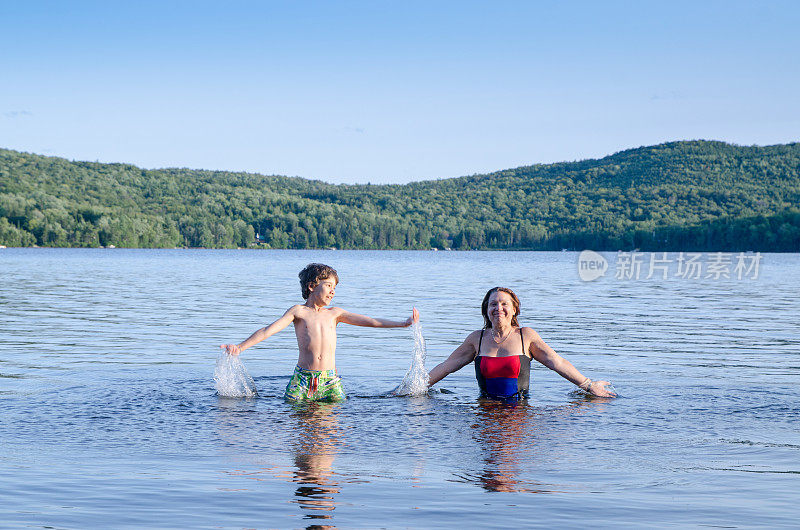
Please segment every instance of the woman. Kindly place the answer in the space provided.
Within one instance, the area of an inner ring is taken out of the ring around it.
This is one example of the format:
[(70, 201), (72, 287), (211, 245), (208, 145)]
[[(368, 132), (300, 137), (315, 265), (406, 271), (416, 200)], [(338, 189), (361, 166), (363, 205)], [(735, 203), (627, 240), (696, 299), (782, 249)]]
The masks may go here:
[(530, 377), (530, 360), (534, 359), (592, 395), (603, 397), (617, 397), (605, 387), (611, 383), (604, 381), (594, 381), (584, 376), (568, 361), (559, 355), (531, 328), (519, 326), (518, 319), (520, 305), (519, 300), (512, 290), (504, 287), (495, 287), (487, 292), (480, 307), (484, 318), (484, 329), (470, 333), (462, 344), (444, 361), (431, 370), (429, 377), (430, 386), (475, 360), (476, 377), (483, 396), (498, 399), (511, 399), (527, 397)]

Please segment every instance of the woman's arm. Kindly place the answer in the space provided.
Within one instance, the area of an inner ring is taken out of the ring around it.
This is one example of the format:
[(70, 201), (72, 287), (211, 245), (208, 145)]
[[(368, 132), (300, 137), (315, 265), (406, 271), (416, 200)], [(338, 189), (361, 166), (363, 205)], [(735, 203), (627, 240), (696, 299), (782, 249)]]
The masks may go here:
[(474, 360), (477, 353), (476, 343), (480, 331), (476, 331), (471, 333), (459, 347), (455, 349), (447, 359), (432, 369), (429, 374), (429, 386), (431, 386), (451, 373), (459, 370)]
[(616, 397), (616, 394), (606, 389), (606, 385), (611, 384), (607, 381), (593, 381), (587, 377), (583, 376), (579, 370), (567, 360), (562, 357), (558, 354), (540, 337), (538, 333), (530, 328), (523, 328), (525, 337), (530, 341), (529, 351), (534, 359), (582, 389), (594, 395), (602, 397)]
[(358, 314), (345, 311), (338, 317), (338, 321), (348, 324), (365, 327), (388, 328), (403, 327), (407, 327), (419, 321), (419, 313), (416, 308), (412, 308), (412, 316), (404, 321), (396, 321), (374, 318)]
[(294, 314), (296, 306), (294, 306), (288, 310), (278, 319), (269, 325), (256, 331), (244, 341), (238, 344), (224, 344), (219, 347), (226, 349), (227, 353), (231, 355), (238, 355), (246, 349), (260, 342), (285, 328), (294, 321)]

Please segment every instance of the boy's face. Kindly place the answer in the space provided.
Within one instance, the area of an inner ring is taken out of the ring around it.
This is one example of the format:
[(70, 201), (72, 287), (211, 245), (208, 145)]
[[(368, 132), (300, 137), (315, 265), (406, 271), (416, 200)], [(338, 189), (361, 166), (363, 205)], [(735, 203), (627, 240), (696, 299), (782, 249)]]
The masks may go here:
[(323, 302), (326, 305), (330, 304), (335, 294), (335, 289), (337, 284), (335, 278), (327, 278), (319, 281), (312, 291), (312, 296)]

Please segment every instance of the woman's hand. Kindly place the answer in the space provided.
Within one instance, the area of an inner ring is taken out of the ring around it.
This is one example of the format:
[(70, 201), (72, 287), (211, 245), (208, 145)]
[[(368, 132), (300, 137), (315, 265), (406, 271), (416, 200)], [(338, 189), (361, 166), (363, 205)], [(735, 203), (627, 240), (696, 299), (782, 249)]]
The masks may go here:
[(239, 355), (241, 352), (241, 350), (238, 345), (234, 344), (224, 344), (219, 346), (221, 349), (225, 349), (227, 354), (235, 356)]
[(589, 384), (587, 391), (591, 394), (595, 396), (602, 397), (617, 397), (617, 394), (606, 388), (608, 386), (612, 384), (608, 381), (594, 381)]

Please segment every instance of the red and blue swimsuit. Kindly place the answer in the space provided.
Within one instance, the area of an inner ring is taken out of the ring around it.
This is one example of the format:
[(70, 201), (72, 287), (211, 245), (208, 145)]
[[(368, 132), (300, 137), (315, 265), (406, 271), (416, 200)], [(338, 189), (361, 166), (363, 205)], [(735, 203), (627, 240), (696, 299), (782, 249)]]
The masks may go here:
[[(475, 359), (475, 372), (482, 396), (498, 399), (510, 399), (527, 397), (530, 378), (530, 358), (524, 352), (524, 339), (522, 349), (524, 354), (514, 356), (489, 357), (480, 355), (480, 347), (484, 331), (482, 329), (479, 341), (478, 353)], [(520, 327), (520, 336), (522, 340), (522, 331)]]

